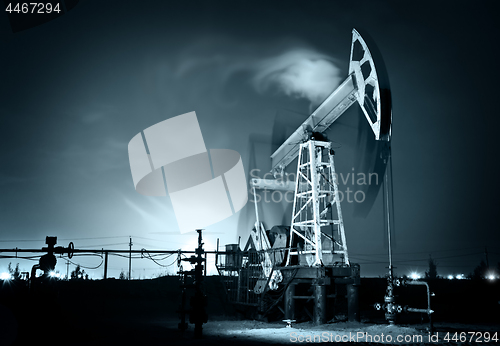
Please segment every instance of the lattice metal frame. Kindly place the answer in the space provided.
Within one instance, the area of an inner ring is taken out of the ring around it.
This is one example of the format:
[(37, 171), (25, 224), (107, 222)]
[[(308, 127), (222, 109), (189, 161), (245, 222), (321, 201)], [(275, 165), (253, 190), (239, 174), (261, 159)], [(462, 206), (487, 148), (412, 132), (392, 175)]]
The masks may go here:
[[(318, 266), (323, 265), (323, 253), (329, 253), (342, 254), (345, 265), (349, 265), (349, 261), (341, 209), (338, 191), (338, 187), (333, 158), (334, 154), (329, 142), (310, 140), (300, 145), (297, 170), (297, 175), (292, 220), (290, 231), (290, 239), (288, 255), (286, 265), (291, 265), (291, 256), (306, 255), (306, 260), (309, 266)], [(292, 248), (295, 237), (300, 237), (304, 242), (304, 249)], [(330, 242), (329, 250), (323, 250), (322, 241)], [(330, 235), (326, 229), (330, 229)]]

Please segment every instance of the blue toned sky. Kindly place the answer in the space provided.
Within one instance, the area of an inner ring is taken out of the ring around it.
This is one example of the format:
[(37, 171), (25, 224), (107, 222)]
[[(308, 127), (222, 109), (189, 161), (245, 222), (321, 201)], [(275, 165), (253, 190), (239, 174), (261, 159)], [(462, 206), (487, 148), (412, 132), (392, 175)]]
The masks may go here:
[[(497, 115), (498, 72), (493, 62), (498, 52), (496, 10), (493, 1), (462, 2), (338, 1), (194, 1), (83, 1), (64, 16), (30, 29), (12, 34), (5, 14), (0, 15), (1, 46), (0, 112), (0, 248), (41, 248), (47, 235), (58, 236), (58, 246), (73, 241), (77, 248), (128, 248), (128, 238), (132, 235), (135, 249), (193, 249), (196, 243), (195, 232), (181, 235), (168, 198), (142, 196), (134, 190), (128, 159), (127, 144), (134, 135), (157, 122), (191, 111), (196, 111), (207, 149), (230, 148), (240, 153), (249, 178), (250, 169), (259, 168), (261, 177), (269, 170), (273, 124), (277, 117), (289, 115), (292, 128), (347, 76), (352, 28), (361, 28), (371, 34), (384, 58), (391, 84), (393, 103), (393, 164), (396, 232), (395, 259), (398, 274), (425, 270), (429, 253), (438, 261), (438, 274), (469, 273), (483, 257), (487, 245), (490, 263), (500, 262), (500, 238), (497, 225), (498, 196), (496, 140), (499, 122)], [(380, 195), (366, 220), (353, 217), (353, 203), (342, 203), (348, 247), (353, 261), (361, 263), (362, 275), (384, 275), (388, 251), (384, 244), (382, 207)], [(356, 160), (357, 110), (353, 108), (344, 114), (327, 135), (338, 144), (336, 162), (339, 173), (350, 174)], [(220, 244), (245, 242), (255, 219), (254, 207), (250, 202), (241, 212), (206, 229), (206, 249), (214, 250), (219, 237)], [(260, 204), (260, 214), (267, 228), (289, 221), (290, 207), (284, 203)], [(145, 259), (133, 261), (133, 277), (146, 277), (166, 270)], [(110, 258), (110, 277), (127, 270), (127, 260), (114, 257)], [(9, 260), (27, 270), (36, 262), (25, 260), (1, 259), (0, 270), (6, 269)], [(101, 258), (75, 257), (72, 261), (91, 267), (99, 265)], [(91, 272), (95, 278), (102, 277), (102, 267)], [(56, 269), (67, 271), (61, 258)]]

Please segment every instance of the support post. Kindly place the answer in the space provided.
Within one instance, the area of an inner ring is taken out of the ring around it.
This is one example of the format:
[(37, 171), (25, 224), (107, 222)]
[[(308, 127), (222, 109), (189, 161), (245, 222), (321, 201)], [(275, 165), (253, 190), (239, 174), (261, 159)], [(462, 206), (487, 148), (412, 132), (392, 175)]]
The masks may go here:
[(131, 257), (132, 251), (131, 253), (132, 245), (132, 240), (130, 236), (129, 249), (129, 265), (128, 280), (131, 280)]
[(108, 251), (105, 251), (104, 268), (104, 279), (107, 279), (108, 261)]
[(313, 320), (314, 324), (319, 325), (326, 323), (326, 285), (314, 285), (314, 303)]
[(295, 289), (296, 285), (294, 284), (289, 284), (285, 292), (285, 319), (292, 320), (296, 319), (295, 318), (295, 298), (294, 300), (295, 293)]
[(347, 285), (347, 290), (348, 298), (347, 296), (348, 304), (348, 320), (351, 321), (360, 321), (359, 310), (359, 286), (355, 284), (351, 284)]
[(205, 251), (204, 257), (205, 261), (204, 270), (204, 277), (208, 276), (207, 275), (207, 266), (208, 268), (207, 262), (208, 264), (207, 259), (207, 254)]

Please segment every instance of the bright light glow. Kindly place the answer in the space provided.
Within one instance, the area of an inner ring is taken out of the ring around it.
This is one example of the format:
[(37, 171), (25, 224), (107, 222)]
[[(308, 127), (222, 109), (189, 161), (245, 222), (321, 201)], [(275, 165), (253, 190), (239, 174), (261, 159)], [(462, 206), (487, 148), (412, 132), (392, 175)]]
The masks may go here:
[(57, 274), (53, 271), (51, 271), (50, 274), (51, 277), (55, 277), (56, 275)]
[(410, 277), (412, 280), (416, 280), (421, 278), (420, 274), (419, 274), (415, 272), (411, 272), (413, 273), (410, 273)]
[(452, 275), (448, 275), (447, 279), (448, 278), (450, 280), (454, 279), (454, 276)]
[(491, 275), (488, 275), (488, 279), (491, 280), (495, 280), (496, 278), (493, 274), (489, 274)]
[(456, 279), (465, 279), (465, 275), (463, 274), (457, 274), (456, 277)]
[(0, 274), (0, 279), (3, 280), (9, 280), (11, 279), (11, 275), (9, 273), (5, 272), (4, 272)]

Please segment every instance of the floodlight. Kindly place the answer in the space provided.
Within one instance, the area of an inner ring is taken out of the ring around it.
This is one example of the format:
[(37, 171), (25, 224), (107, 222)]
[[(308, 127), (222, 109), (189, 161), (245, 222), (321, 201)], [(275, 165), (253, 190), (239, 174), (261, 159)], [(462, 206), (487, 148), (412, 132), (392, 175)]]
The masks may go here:
[(416, 272), (412, 272), (411, 274), (410, 272), (410, 278), (414, 280), (420, 279), (420, 275)]
[(10, 276), (12, 275), (6, 272), (4, 272), (0, 274), (0, 279), (3, 280), (9, 280), (13, 277)]

